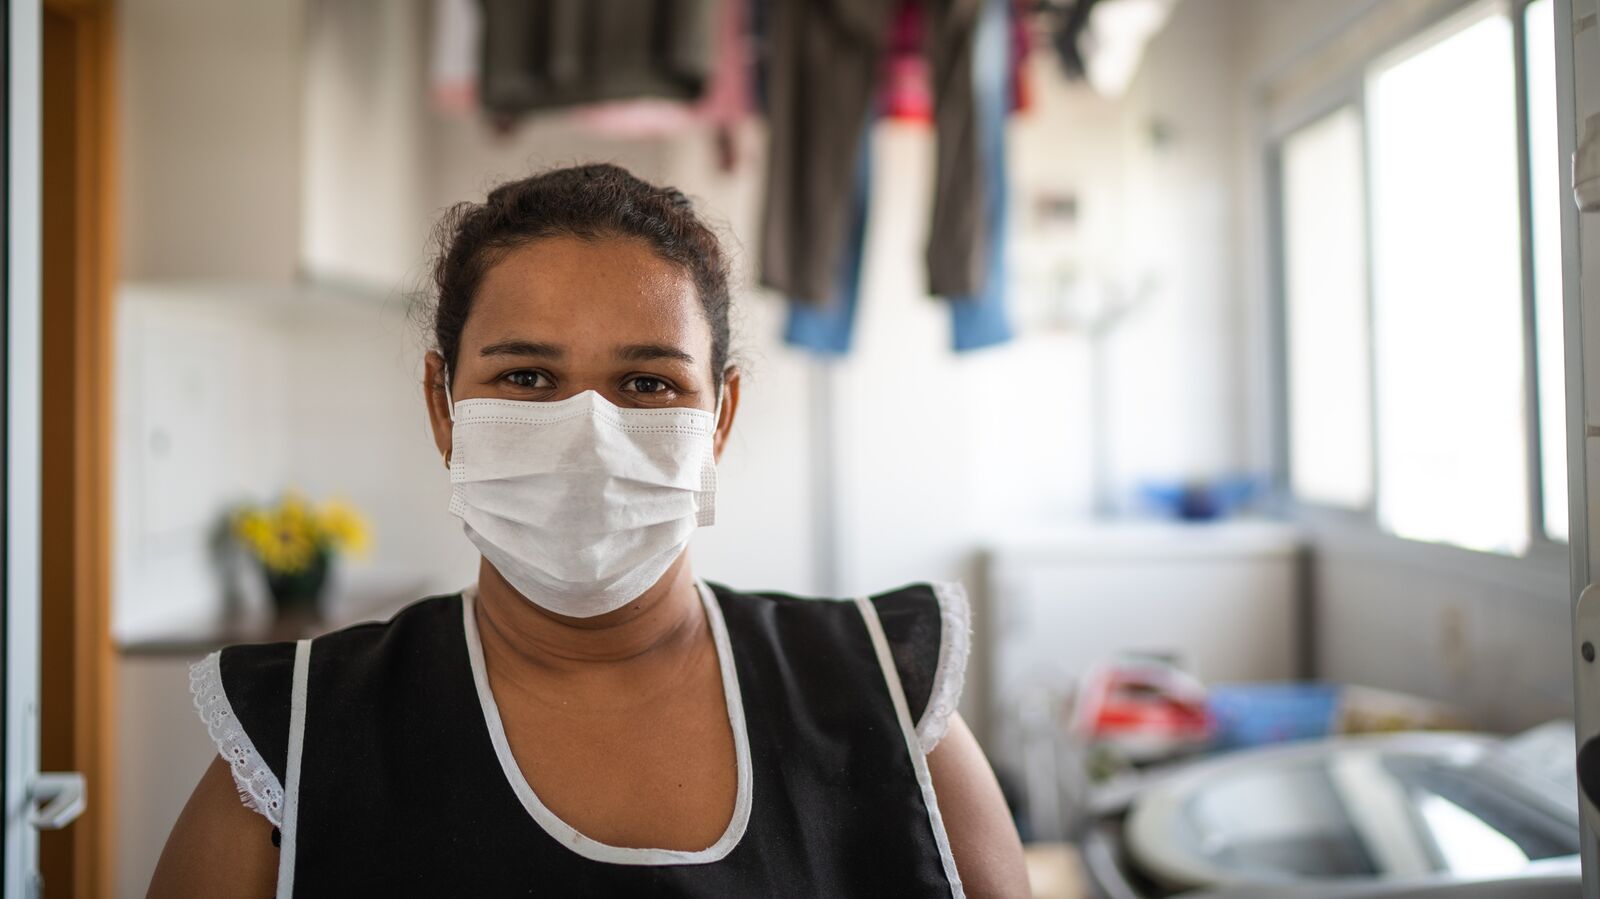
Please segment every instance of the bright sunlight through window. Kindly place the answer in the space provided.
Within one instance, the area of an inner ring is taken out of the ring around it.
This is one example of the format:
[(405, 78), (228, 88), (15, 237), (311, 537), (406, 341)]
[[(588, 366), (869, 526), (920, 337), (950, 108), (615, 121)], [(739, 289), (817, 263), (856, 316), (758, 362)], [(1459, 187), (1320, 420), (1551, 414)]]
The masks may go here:
[(1346, 106), (1288, 137), (1282, 146), (1284, 256), (1289, 370), (1290, 476), (1294, 494), (1307, 501), (1360, 509), (1372, 499), (1370, 353), (1367, 301), (1361, 126), (1356, 110)]
[(1521, 553), (1529, 539), (1514, 58), (1510, 19), (1494, 6), (1373, 68), (1368, 85), (1374, 329), (1377, 390), (1378, 517), (1385, 526), (1400, 536), (1507, 553)]

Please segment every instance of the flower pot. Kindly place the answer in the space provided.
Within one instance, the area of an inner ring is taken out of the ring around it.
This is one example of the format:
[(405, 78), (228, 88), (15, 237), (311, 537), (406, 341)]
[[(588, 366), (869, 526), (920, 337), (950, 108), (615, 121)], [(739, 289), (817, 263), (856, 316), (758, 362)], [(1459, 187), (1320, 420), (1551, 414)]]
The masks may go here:
[(331, 560), (327, 552), (318, 552), (304, 569), (292, 572), (275, 572), (264, 568), (265, 577), (276, 619), (281, 623), (311, 624), (321, 620), (322, 614), (321, 602), (331, 566)]

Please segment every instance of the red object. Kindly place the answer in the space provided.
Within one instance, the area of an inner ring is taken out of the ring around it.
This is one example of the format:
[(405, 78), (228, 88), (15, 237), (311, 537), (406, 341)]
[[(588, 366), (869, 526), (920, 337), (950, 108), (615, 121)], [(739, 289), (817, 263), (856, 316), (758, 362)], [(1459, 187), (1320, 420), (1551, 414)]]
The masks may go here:
[(1011, 113), (1027, 112), (1033, 105), (1033, 92), (1030, 77), (1026, 63), (1031, 51), (1032, 38), (1028, 28), (1026, 0), (1015, 0), (1011, 12), (1010, 69), (1011, 73)]
[(918, 0), (902, 0), (894, 16), (890, 31), (880, 79), (879, 112), (885, 118), (901, 121), (931, 122), (933, 111), (931, 77), (924, 51), (925, 26), (922, 5)]
[[(879, 111), (883, 118), (899, 121), (932, 123), (934, 103), (930, 68), (924, 52), (925, 18), (921, 0), (903, 0), (894, 15), (880, 78)], [(1025, 64), (1031, 44), (1022, 0), (1015, 0), (1010, 12), (1009, 39), (1010, 94), (1008, 111), (1013, 113), (1027, 110), (1031, 104), (1032, 91), (1027, 78)]]
[(1135, 760), (1154, 759), (1189, 751), (1207, 745), (1214, 731), (1204, 686), (1196, 678), (1169, 663), (1151, 659), (1122, 659), (1096, 666), (1082, 680), (1073, 709), (1072, 730), (1087, 743), (1112, 746)]

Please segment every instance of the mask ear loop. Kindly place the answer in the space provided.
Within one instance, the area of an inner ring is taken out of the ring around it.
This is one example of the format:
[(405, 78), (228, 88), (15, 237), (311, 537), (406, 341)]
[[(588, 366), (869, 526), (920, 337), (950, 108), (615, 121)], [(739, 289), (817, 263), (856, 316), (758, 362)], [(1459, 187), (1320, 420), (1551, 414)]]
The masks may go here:
[(702, 489), (697, 495), (698, 510), (696, 516), (696, 527), (712, 526), (715, 521), (715, 507), (716, 463), (714, 450), (717, 432), (721, 422), (721, 411), (726, 394), (726, 382), (720, 387), (713, 413), (713, 426), (702, 473)]
[[(450, 386), (451, 379), (448, 367), (445, 367), (443, 371), (443, 388), (446, 396), (447, 412), (452, 425), (455, 423), (454, 410), (454, 404)], [(446, 451), (441, 454), (447, 469), (450, 465), (450, 453)]]
[(447, 406), (447, 413), (451, 422), (455, 423), (454, 410), (454, 405), (450, 387), (451, 377), (448, 368), (444, 368), (444, 373), (443, 388), (446, 396)]

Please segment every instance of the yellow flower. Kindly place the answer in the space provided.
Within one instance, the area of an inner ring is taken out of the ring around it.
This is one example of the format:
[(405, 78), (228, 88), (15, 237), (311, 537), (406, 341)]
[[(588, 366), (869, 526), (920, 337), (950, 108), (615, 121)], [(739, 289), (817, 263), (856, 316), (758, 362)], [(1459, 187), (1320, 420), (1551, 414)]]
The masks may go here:
[(246, 510), (236, 517), (233, 531), (241, 541), (266, 568), (275, 573), (293, 573), (308, 568), (315, 556), (316, 547), (301, 530), (288, 525), (282, 516), (258, 510)]
[(304, 496), (297, 491), (289, 490), (280, 502), (277, 511), (278, 516), (283, 524), (288, 527), (298, 529), (309, 527), (312, 516), (310, 507)]
[(370, 536), (367, 524), (363, 516), (348, 504), (337, 501), (330, 501), (322, 504), (316, 512), (317, 527), (327, 544), (339, 551), (355, 555), (364, 555), (370, 547)]
[(293, 574), (306, 570), (321, 556), (339, 552), (363, 554), (371, 542), (365, 519), (350, 505), (339, 502), (328, 502), (314, 508), (298, 491), (288, 491), (275, 507), (248, 507), (237, 511), (232, 520), (232, 533), (270, 573)]

